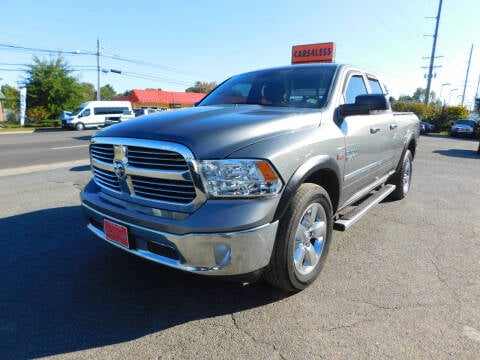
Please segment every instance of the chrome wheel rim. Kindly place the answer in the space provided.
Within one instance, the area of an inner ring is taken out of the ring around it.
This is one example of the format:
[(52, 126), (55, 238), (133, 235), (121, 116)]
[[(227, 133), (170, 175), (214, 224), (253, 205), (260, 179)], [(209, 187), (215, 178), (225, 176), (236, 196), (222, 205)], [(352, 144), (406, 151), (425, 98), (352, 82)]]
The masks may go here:
[(402, 177), (403, 192), (404, 194), (408, 193), (410, 184), (411, 174), (411, 163), (409, 158), (407, 157), (404, 162), (403, 169), (403, 179)]
[(307, 208), (302, 216), (297, 228), (295, 236), (293, 257), (295, 269), (297, 273), (301, 277), (308, 276), (316, 267), (320, 260), (324, 247), (327, 232), (326, 215), (324, 208), (318, 203), (313, 203)]

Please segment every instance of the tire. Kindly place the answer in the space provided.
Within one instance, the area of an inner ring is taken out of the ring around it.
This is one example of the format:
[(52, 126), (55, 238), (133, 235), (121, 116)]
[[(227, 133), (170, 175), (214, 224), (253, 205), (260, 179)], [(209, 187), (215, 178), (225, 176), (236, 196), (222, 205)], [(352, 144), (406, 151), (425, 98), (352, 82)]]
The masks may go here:
[(315, 184), (307, 183), (301, 185), (280, 221), (276, 240), (269, 266), (264, 274), (264, 278), (273, 285), (287, 291), (293, 292), (303, 290), (316, 279), (324, 265), (332, 235), (333, 224), (332, 207), (329, 195), (323, 188)]
[(78, 131), (82, 131), (85, 130), (85, 125), (82, 123), (80, 122), (75, 125), (75, 129)]
[(389, 182), (397, 187), (390, 195), (390, 198), (394, 200), (400, 200), (406, 197), (409, 191), (411, 183), (412, 175), (412, 167), (413, 157), (411, 151), (407, 149), (404, 155), (403, 155), (401, 167), (397, 173), (393, 175), (392, 180)]

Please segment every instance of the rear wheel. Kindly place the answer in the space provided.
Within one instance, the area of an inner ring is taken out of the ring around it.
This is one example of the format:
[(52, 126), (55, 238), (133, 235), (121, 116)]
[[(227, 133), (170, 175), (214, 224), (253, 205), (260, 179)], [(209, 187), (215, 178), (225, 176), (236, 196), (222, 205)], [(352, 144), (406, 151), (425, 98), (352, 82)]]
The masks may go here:
[(327, 255), (332, 232), (332, 206), (328, 193), (318, 185), (308, 183), (301, 185), (280, 222), (276, 241), (269, 268), (264, 275), (265, 279), (274, 285), (288, 291), (298, 291), (305, 288), (314, 281), (319, 274), (324, 264)]
[(393, 177), (391, 183), (396, 186), (396, 189), (391, 193), (390, 197), (393, 199), (398, 200), (402, 199), (407, 196), (410, 188), (412, 175), (412, 163), (413, 159), (411, 151), (407, 150), (403, 156), (401, 168), (399, 170)]

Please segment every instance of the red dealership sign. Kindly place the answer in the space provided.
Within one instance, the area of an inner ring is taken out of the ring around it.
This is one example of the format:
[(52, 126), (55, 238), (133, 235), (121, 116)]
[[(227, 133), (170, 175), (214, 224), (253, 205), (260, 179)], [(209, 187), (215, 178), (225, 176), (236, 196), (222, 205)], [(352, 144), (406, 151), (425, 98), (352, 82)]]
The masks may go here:
[(292, 47), (292, 64), (305, 63), (321, 62), (325, 62), (330, 63), (334, 61), (335, 45), (332, 41), (327, 43), (323, 43), (306, 45), (298, 45)]

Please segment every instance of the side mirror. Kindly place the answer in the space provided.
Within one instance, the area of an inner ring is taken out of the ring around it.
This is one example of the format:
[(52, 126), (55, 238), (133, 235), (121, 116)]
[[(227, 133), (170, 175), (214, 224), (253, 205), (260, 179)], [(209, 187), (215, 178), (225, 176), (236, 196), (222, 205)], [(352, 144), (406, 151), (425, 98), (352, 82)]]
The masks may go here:
[(346, 104), (340, 105), (338, 109), (340, 118), (343, 118), (347, 116), (362, 115), (366, 115), (370, 114), (370, 111), (384, 111), (389, 109), (388, 103), (386, 97), (382, 94), (369, 94), (365, 95), (360, 95), (355, 98), (355, 104)]

